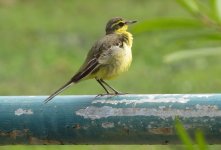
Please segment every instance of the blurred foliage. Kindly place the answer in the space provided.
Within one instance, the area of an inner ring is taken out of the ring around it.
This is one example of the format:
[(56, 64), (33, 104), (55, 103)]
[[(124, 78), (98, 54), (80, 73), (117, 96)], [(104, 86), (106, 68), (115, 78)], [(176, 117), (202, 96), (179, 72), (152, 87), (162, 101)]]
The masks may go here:
[[(77, 150), (136, 150), (134, 149), (139, 150), (184, 150), (185, 146), (179, 145), (169, 145), (171, 146), (165, 145), (54, 145), (28, 146), (19, 145), (15, 146), (0, 146), (0, 150), (31, 150), (29, 149), (38, 150)], [(220, 148), (221, 146), (215, 145), (209, 145), (211, 146), (207, 146), (212, 150), (220, 150)], [(204, 150), (203, 148), (202, 150)]]
[[(186, 43), (192, 40), (199, 40), (203, 39), (207, 41), (214, 41), (221, 40), (221, 36), (220, 34), (221, 28), (220, 24), (221, 14), (221, 2), (218, 0), (205, 1), (193, 0), (176, 0), (179, 5), (184, 9), (190, 13), (194, 18), (189, 19), (183, 18), (179, 18), (173, 19), (169, 18), (149, 20), (141, 23), (133, 31), (141, 33), (150, 31), (161, 32), (167, 30), (188, 30), (185, 32), (191, 32), (192, 29), (197, 30), (204, 30), (206, 32), (198, 35), (194, 32), (188, 36), (188, 39), (186, 39)], [(179, 49), (172, 53), (164, 56), (164, 62), (168, 63), (172, 63), (175, 61), (180, 61), (184, 59), (206, 56), (217, 55), (221, 55), (221, 48), (216, 45), (214, 47), (210, 45), (209, 46), (205, 46), (198, 48), (192, 49), (190, 48), (186, 50)], [(186, 38), (186, 35), (183, 35), (183, 38)]]
[(177, 134), (182, 142), (185, 146), (185, 148), (183, 149), (190, 150), (208, 150), (208, 145), (207, 145), (202, 132), (200, 129), (197, 129), (195, 133), (195, 142), (193, 142), (192, 138), (190, 136), (187, 132), (187, 131), (184, 127), (184, 126), (178, 118), (176, 118), (175, 125), (175, 129), (176, 127)]
[[(221, 37), (220, 32), (220, 0), (169, 0), (165, 1), (145, 0), (124, 0), (120, 1), (116, 0), (110, 1), (97, 0), (84, 2), (76, 0), (68, 0), (64, 1), (54, 0), (0, 0), (0, 84), (0, 95), (42, 95), (49, 94), (60, 86), (65, 82), (77, 71), (91, 46), (96, 40), (104, 35), (104, 28), (107, 20), (116, 16), (120, 16), (130, 19), (136, 19), (140, 22), (128, 29), (134, 34), (133, 57), (133, 63), (130, 70), (117, 79), (108, 82), (117, 89), (123, 92), (136, 93), (211, 93), (220, 92), (221, 86), (220, 74), (221, 76), (220, 41)], [(91, 80), (80, 83), (67, 90), (64, 94), (95, 94), (103, 92), (102, 88), (95, 81)]]

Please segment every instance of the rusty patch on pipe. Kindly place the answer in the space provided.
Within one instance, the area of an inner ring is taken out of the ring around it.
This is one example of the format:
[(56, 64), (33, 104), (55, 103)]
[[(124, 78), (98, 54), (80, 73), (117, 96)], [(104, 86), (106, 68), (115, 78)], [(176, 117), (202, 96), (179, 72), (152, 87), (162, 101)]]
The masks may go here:
[(18, 130), (16, 129), (17, 130), (7, 131), (1, 131), (0, 129), (0, 137), (9, 137), (13, 139), (16, 139), (17, 137), (24, 138), (28, 138), (28, 143), (31, 144), (62, 144), (62, 142), (54, 140), (47, 140), (49, 139), (43, 140), (36, 137), (30, 136), (30, 132), (29, 129)]
[(150, 132), (152, 134), (156, 134), (169, 135), (173, 135), (174, 133), (173, 128), (169, 127), (162, 127), (160, 128), (148, 128), (148, 132)]
[(43, 140), (36, 137), (29, 137), (29, 144), (38, 144), (51, 145), (55, 145), (62, 144), (62, 142), (55, 140), (47, 140), (49, 139)]
[(81, 129), (81, 128), (80, 124), (75, 124), (71, 127), (74, 129)]
[(103, 122), (102, 125), (103, 128), (113, 128), (114, 127), (114, 123), (110, 122)]
[(29, 131), (29, 129), (22, 129), (24, 130), (19, 130), (5, 131), (0, 131), (0, 137), (9, 137), (15, 139), (18, 137), (24, 137), (28, 135)]

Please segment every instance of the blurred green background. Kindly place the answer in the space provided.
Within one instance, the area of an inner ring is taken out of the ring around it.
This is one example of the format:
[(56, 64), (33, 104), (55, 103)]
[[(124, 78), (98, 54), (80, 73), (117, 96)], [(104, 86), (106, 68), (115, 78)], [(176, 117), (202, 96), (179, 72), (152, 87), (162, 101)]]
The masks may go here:
[[(105, 34), (104, 29), (107, 21), (113, 17), (120, 16), (129, 19), (135, 19), (140, 21), (129, 29), (134, 34), (133, 57), (133, 62), (129, 71), (115, 80), (109, 82), (112, 86), (121, 91), (132, 93), (217, 93), (221, 91), (221, 60), (220, 58), (221, 54), (220, 15), (219, 2), (214, 0), (203, 0), (197, 3), (193, 0), (188, 2), (184, 0), (166, 0), (162, 1), (150, 0), (95, 0), (91, 1), (67, 0), (0, 0), (0, 95), (47, 95), (54, 91), (67, 81), (78, 69), (83, 62), (87, 53), (95, 41), (100, 38)], [(97, 94), (103, 92), (102, 88), (97, 84), (95, 80), (89, 80), (80, 83), (66, 90), (63, 94)]]

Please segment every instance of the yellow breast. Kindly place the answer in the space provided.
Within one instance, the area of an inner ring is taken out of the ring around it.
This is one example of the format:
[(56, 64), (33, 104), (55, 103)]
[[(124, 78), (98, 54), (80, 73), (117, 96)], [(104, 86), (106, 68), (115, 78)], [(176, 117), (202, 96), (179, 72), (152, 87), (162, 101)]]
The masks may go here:
[(115, 70), (116, 74), (119, 74), (128, 70), (131, 64), (132, 60), (132, 56), (131, 47), (126, 44), (125, 42), (123, 45), (123, 49), (119, 52), (118, 53), (117, 55), (116, 53), (115, 60), (116, 58), (116, 63)]
[(111, 56), (109, 56), (108, 60), (109, 60), (107, 64), (103, 65), (99, 68), (99, 70), (96, 74), (97, 79), (98, 78), (105, 79), (112, 79), (116, 77), (122, 73), (128, 70), (131, 64), (132, 60), (132, 56), (131, 47), (124, 43), (122, 48), (118, 47), (112, 47), (112, 52)]

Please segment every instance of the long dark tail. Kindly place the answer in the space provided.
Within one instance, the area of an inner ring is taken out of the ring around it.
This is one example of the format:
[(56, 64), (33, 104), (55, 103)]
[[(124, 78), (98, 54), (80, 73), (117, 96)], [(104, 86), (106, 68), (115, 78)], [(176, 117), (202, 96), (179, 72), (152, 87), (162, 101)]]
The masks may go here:
[(46, 99), (45, 98), (44, 103), (46, 103), (50, 101), (52, 99), (57, 95), (59, 94), (66, 89), (71, 86), (74, 82), (71, 80), (69, 81), (56, 91), (52, 94)]
[(96, 59), (92, 59), (92, 60), (88, 62), (88, 64), (82, 69), (83, 70), (79, 72), (72, 77), (70, 81), (69, 81), (64, 85), (56, 91), (45, 100), (44, 99), (44, 103), (46, 103), (50, 101), (52, 99), (57, 95), (69, 87), (73, 84), (78, 82), (92, 72), (98, 65), (98, 63)]

